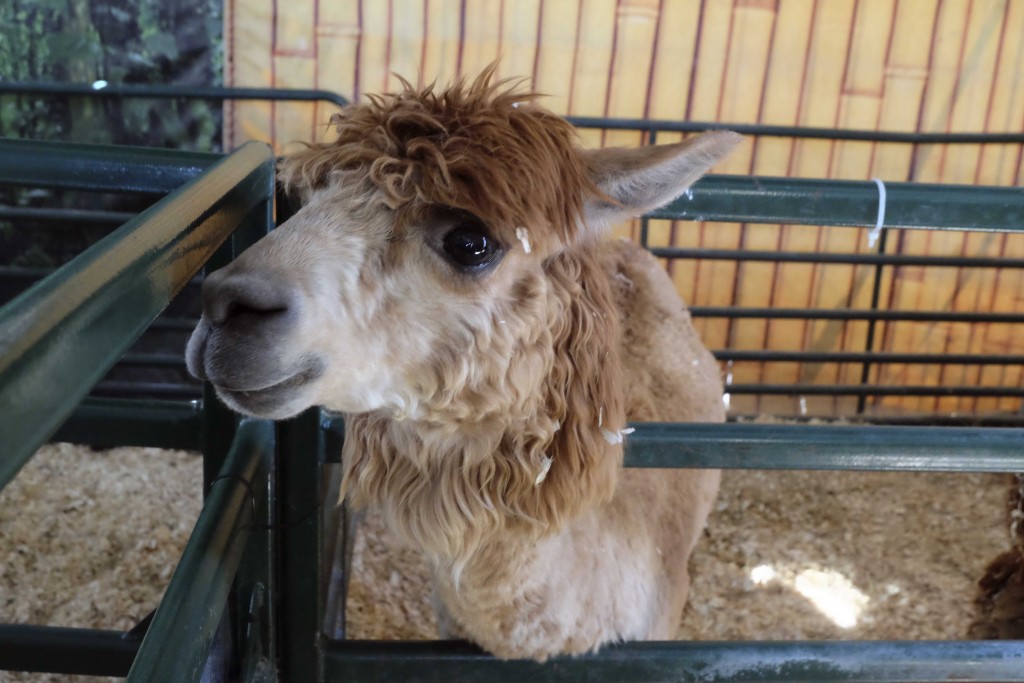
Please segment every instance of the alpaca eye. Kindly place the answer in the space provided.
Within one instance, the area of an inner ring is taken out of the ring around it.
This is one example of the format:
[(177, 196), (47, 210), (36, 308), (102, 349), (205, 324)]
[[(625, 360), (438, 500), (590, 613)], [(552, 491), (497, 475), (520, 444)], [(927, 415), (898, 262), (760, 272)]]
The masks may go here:
[(443, 240), (443, 248), (446, 255), (458, 266), (464, 269), (478, 269), (490, 263), (494, 258), (498, 250), (497, 242), (487, 234), (485, 230), (478, 226), (470, 224), (460, 224), (447, 233)]

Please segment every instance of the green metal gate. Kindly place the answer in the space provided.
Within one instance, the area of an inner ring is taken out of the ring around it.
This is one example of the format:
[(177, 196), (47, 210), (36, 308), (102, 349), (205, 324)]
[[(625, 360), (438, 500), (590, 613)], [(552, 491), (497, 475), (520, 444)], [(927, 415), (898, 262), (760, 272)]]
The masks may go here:
[[(6, 484), (47, 438), (97, 445), (143, 445), (202, 450), (207, 494), (204, 508), (154, 619), (127, 633), (21, 625), (0, 625), (0, 669), (126, 676), (132, 681), (262, 680), (305, 681), (597, 680), (604, 681), (693, 680), (709, 681), (822, 680), (901, 681), (942, 680), (1024, 680), (1024, 642), (702, 642), (628, 643), (582, 658), (558, 658), (546, 664), (495, 660), (463, 642), (387, 643), (328, 639), (323, 633), (325, 533), (318, 504), (325, 463), (338, 459), (343, 424), (314, 410), (282, 423), (235, 418), (207, 390), (202, 401), (141, 401), (83, 398), (176, 293), (203, 267), (219, 267), (272, 227), (273, 158), (266, 147), (253, 142), (225, 157), (122, 148), (107, 148), (0, 140), (0, 183), (165, 194), (163, 199), (0, 310), (0, 487)], [(627, 466), (668, 467), (994, 471), (1024, 471), (1024, 429), (952, 427), (805, 427), (797, 425), (665, 425), (642, 425), (628, 443)], [(878, 190), (873, 183), (710, 176), (693, 187), (693, 198), (659, 211), (656, 216), (734, 221), (875, 225)], [(912, 227), (1017, 230), (1024, 228), (1024, 190), (890, 184), (885, 229)]]

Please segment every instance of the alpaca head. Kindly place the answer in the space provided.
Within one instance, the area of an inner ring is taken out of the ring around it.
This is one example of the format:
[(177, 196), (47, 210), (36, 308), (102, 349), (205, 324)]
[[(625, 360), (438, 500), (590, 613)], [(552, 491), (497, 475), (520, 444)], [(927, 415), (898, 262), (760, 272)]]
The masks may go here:
[[(595, 418), (615, 373), (606, 286), (587, 283), (589, 245), (613, 222), (651, 210), (675, 198), (737, 143), (734, 133), (709, 133), (678, 144), (635, 149), (582, 150), (568, 123), (533, 103), (533, 97), (492, 82), (489, 71), (471, 84), (458, 84), (444, 91), (407, 89), (347, 108), (332, 118), (338, 140), (310, 146), (281, 162), (280, 177), (285, 186), (303, 198), (302, 210), (225, 268), (208, 276), (203, 289), (203, 316), (190, 341), (186, 357), (192, 374), (210, 381), (225, 402), (242, 413), (282, 419), (315, 404), (346, 413), (380, 413), (393, 417), (472, 426), (494, 418), (513, 420), (542, 406), (553, 424), (562, 420), (563, 399), (544, 396), (545, 387), (570, 392), (583, 368), (559, 368), (556, 350), (594, 353), (593, 400)], [(604, 417), (614, 429), (624, 426), (610, 399)]]

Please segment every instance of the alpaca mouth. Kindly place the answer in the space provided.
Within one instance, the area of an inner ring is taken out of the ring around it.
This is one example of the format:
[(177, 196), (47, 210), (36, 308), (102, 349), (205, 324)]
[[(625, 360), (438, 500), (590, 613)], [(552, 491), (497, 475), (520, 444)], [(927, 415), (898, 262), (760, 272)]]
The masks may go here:
[(282, 379), (267, 385), (250, 388), (229, 387), (214, 383), (217, 394), (232, 407), (242, 412), (256, 416), (271, 419), (279, 419), (285, 416), (282, 411), (286, 411), (291, 414), (297, 413), (307, 406), (303, 406), (296, 409), (292, 407), (301, 396), (303, 388), (320, 377), (324, 371), (323, 363), (314, 359), (297, 372)]

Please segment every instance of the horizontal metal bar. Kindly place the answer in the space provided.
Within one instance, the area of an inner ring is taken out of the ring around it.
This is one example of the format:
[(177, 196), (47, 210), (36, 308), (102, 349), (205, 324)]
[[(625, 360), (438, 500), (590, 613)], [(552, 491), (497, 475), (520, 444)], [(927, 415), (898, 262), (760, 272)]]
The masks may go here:
[[(972, 427), (999, 428), (1024, 426), (1024, 413), (992, 412), (959, 414), (925, 413), (875, 413), (856, 416), (850, 426)], [(786, 415), (786, 420), (796, 424), (805, 424), (814, 421), (814, 426), (820, 425), (822, 415)], [(763, 416), (759, 414), (750, 414), (732, 413), (729, 417), (729, 422), (742, 424), (756, 422)], [(825, 416), (825, 419), (835, 419), (834, 416)]]
[(56, 432), (50, 440), (90, 445), (96, 448), (107, 448), (125, 446), (154, 447), (187, 450), (201, 450), (202, 408), (200, 401), (169, 401), (86, 398)]
[(799, 263), (902, 266), (984, 268), (1024, 268), (1024, 259), (996, 257), (967, 257), (858, 253), (834, 253), (709, 249), (666, 247), (652, 247), (648, 250), (657, 257), (702, 260), (722, 260), (746, 262)]
[[(576, 127), (665, 132), (702, 132), (708, 130), (731, 130), (745, 135), (835, 140), (847, 140), (912, 144), (1003, 144), (1024, 143), (1024, 134), (977, 132), (947, 133), (907, 132), (787, 126), (699, 121), (684, 121), (571, 116), (567, 118)], [(342, 107), (349, 104), (349, 100), (336, 92), (319, 89), (299, 89), (177, 86), (134, 84), (105, 84), (99, 87), (92, 84), (45, 83), (35, 82), (15, 83), (0, 83), (0, 94), (70, 95), (105, 97), (183, 98), (231, 100), (306, 101), (327, 101)]]
[(632, 642), (606, 647), (593, 654), (574, 657), (556, 657), (543, 664), (532, 661), (495, 659), (467, 643), (450, 641), (402, 642), (362, 641), (327, 641), (324, 650), (325, 679), (336, 681), (402, 681), (410, 683), (529, 681), (536, 683), (563, 681), (600, 681), (607, 683), (645, 681), (757, 682), (782, 681), (852, 681), (900, 683), (947, 680), (995, 681), (1024, 681), (1024, 641), (1006, 641), (730, 642)]
[(0, 141), (0, 185), (32, 186), (121, 193), (166, 194), (186, 183), (223, 158), (222, 155), (150, 148), (124, 146), (112, 147), (108, 146), (9, 139), (3, 137)]
[[(11, 266), (0, 266), (0, 278), (5, 278), (32, 282), (43, 278), (55, 272), (56, 268), (43, 268)], [(203, 275), (197, 275), (189, 280), (185, 286), (201, 286), (203, 279)]]
[[(953, 133), (905, 132), (805, 127), (734, 123), (569, 116), (569, 121), (578, 127), (646, 131), (702, 132), (708, 130), (732, 130), (746, 135), (820, 139), (929, 144), (949, 144), (1024, 143), (1024, 134), (973, 132)], [(346, 97), (332, 91), (299, 89), (169, 86), (134, 84), (79, 84), (31, 82), (19, 83), (0, 83), (0, 94), (69, 95), (108, 97), (192, 98), (227, 100), (296, 100), (300, 101), (323, 100), (342, 106), (350, 104)]]
[(794, 308), (710, 306), (694, 306), (689, 309), (692, 317), (711, 317), (737, 319), (762, 319), (779, 320), (783, 319), (798, 320), (818, 319), (825, 320), (867, 320), (925, 322), (1013, 323), (1024, 323), (1024, 314), (1016, 313), (980, 313), (945, 311), (912, 311), (849, 309), (806, 309)]
[(1020, 397), (1024, 396), (1024, 388), (1001, 386), (932, 386), (910, 385), (843, 385), (775, 384), (739, 383), (725, 386), (726, 393), (737, 395), (781, 395), (804, 396), (910, 396), (1004, 398)]
[(1024, 471), (1024, 429), (1009, 428), (863, 426), (748, 424), (698, 424), (636, 423), (634, 432), (626, 438), (626, 467), (686, 467), (742, 469), (768, 469), (1013, 472)]
[[(763, 223), (874, 227), (879, 213), (879, 192), (875, 182), (796, 178), (714, 175), (699, 179), (682, 197), (647, 215), (652, 218), (741, 223)], [(1024, 188), (1008, 187), (989, 187), (893, 182), (886, 184), (885, 226), (892, 228), (921, 228), (1015, 232), (1024, 230)]]
[[(636, 431), (626, 437), (626, 467), (697, 467), (747, 469), (817, 469), (975, 471), (1011, 472), (1024, 470), (1024, 428), (843, 425), (772, 425), (729, 422), (721, 424), (630, 423)], [(323, 428), (339, 434), (344, 434), (343, 417), (327, 416)], [(340, 450), (327, 453), (328, 462), (339, 462)]]
[[(882, 351), (765, 351), (730, 349), (718, 349), (713, 352), (718, 360), (741, 362), (837, 362), (841, 364), (859, 364), (864, 361), (873, 364), (893, 364), (955, 366), (1024, 366), (1024, 355), (1004, 355), (988, 353), (895, 353)], [(173, 353), (126, 353), (118, 362), (118, 366), (185, 369), (184, 357)], [(168, 385), (166, 389), (155, 385), (154, 393), (192, 396), (201, 387), (197, 385)], [(97, 387), (105, 388), (111, 392), (129, 391), (130, 387), (119, 384), (101, 382)]]
[(112, 225), (120, 225), (134, 217), (136, 213), (79, 209), (20, 207), (0, 205), (0, 219), (40, 221), (62, 223), (86, 223)]
[(958, 365), (1024, 365), (1024, 355), (968, 354), (940, 354), (877, 352), (825, 352), (803, 351), (774, 351), (720, 349), (712, 352), (715, 358), (721, 361), (744, 362), (797, 362), (822, 363), (917, 364)]
[(146, 396), (164, 399), (199, 399), (202, 395), (202, 385), (198, 383), (194, 384), (163, 382), (123, 381), (102, 381), (97, 384), (90, 393), (95, 396), (115, 396), (119, 397), (138, 396)]
[(158, 318), (150, 325), (150, 329), (164, 331), (193, 331), (200, 320), (196, 318), (174, 318), (162, 316)]
[(246, 420), (241, 423), (220, 474), (212, 483), (201, 513), (146, 635), (128, 676), (129, 683), (185, 683), (199, 680), (207, 654), (226, 605), (226, 600), (239, 565), (245, 544), (253, 528), (254, 514), (267, 492), (265, 478), (269, 470), (274, 448), (274, 428), (271, 422)]
[(40, 279), (54, 272), (53, 268), (26, 267), (16, 266), (0, 266), (0, 278), (11, 280), (18, 280), (32, 282)]
[(48, 673), (122, 677), (126, 675), (138, 651), (141, 641), (121, 631), (115, 631), (15, 624), (0, 624), (0, 670)]
[[(249, 143), (111, 234), (0, 309), (0, 488), (7, 483), (30, 456), (59, 426), (83, 398), (234, 229), (273, 196), (273, 155), (265, 144)], [(119, 150), (106, 147), (107, 157), (116, 157)], [(0, 152), (0, 165), (8, 157)]]
[[(1013, 324), (1024, 323), (1024, 314), (1012, 313), (980, 313), (945, 311), (908, 311), (853, 309), (814, 309), (765, 307), (693, 306), (688, 309), (694, 318), (712, 318), (785, 320), (874, 320), (904, 322), (956, 322), (979, 323), (1002, 323)], [(150, 325), (151, 329), (192, 331), (200, 320), (194, 318), (158, 318)]]
[(288, 101), (326, 101), (342, 107), (350, 103), (345, 97), (332, 91), (317, 89), (303, 89), (181, 86), (134, 84), (113, 84), (104, 82), (101, 86), (88, 84), (25, 82), (17, 83), (3, 82), (0, 86), (0, 95), (18, 94), (23, 95), (46, 95), (178, 99), (247, 100)]
[(185, 369), (186, 365), (183, 356), (179, 354), (139, 352), (140, 353), (127, 353), (118, 361), (118, 365), (131, 366), (169, 367)]
[(945, 133), (905, 132), (770, 125), (714, 122), (706, 121), (682, 121), (630, 118), (615, 118), (568, 116), (568, 120), (577, 127), (613, 130), (634, 130), (644, 132), (702, 132), (710, 130), (729, 130), (746, 135), (757, 136), (814, 139), (901, 143), (908, 144), (1017, 144), (1024, 143), (1024, 133), (991, 133), (979, 132)]

